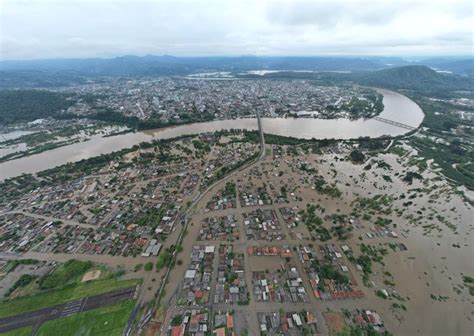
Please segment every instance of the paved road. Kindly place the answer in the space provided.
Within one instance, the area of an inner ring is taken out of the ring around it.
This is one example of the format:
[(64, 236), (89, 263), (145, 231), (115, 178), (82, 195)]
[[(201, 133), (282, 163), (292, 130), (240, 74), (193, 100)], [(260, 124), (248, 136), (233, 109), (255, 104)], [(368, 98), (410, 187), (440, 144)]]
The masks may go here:
[[(260, 143), (261, 149), (259, 157), (254, 161), (248, 163), (232, 172), (221, 179), (214, 182), (194, 199), (191, 204), (188, 208), (182, 215), (177, 218), (176, 223), (179, 223), (184, 220), (184, 224), (178, 237), (177, 241), (177, 245), (181, 244), (185, 233), (187, 229), (188, 221), (187, 219), (189, 215), (194, 208), (209, 191), (213, 189), (216, 185), (233, 177), (234, 175), (251, 166), (265, 157), (265, 143), (264, 134), (260, 117), (259, 113), (257, 111), (257, 116), (260, 139)], [(163, 280), (160, 288), (158, 292), (158, 304), (161, 299), (161, 295), (166, 285), (171, 269), (172, 268), (168, 267)], [(176, 251), (173, 254), (170, 264), (176, 261), (177, 254)]]
[(117, 290), (96, 296), (79, 299), (34, 311), (20, 314), (4, 318), (0, 318), (0, 333), (24, 327), (31, 326), (35, 329), (39, 327), (43, 323), (47, 321), (69, 316), (77, 313), (94, 309), (104, 306), (124, 301), (133, 298), (136, 290), (136, 286)]
[[(191, 204), (188, 208), (175, 222), (178, 223), (184, 220), (184, 224), (180, 233), (177, 240), (177, 245), (181, 244), (185, 233), (187, 229), (188, 220), (187, 219), (189, 215), (194, 208), (209, 191), (213, 189), (216, 185), (233, 177), (234, 175), (251, 166), (265, 157), (265, 143), (264, 134), (260, 117), (260, 115), (257, 111), (257, 117), (260, 139), (260, 143), (261, 149), (259, 157), (255, 160), (237, 169), (229, 174), (225, 176), (221, 179), (214, 182), (194, 199)], [(161, 295), (163, 290), (166, 285), (171, 269), (172, 268), (168, 267), (161, 286), (158, 293), (158, 304), (162, 296)], [(171, 264), (175, 261), (177, 255), (175, 250), (173, 254)]]

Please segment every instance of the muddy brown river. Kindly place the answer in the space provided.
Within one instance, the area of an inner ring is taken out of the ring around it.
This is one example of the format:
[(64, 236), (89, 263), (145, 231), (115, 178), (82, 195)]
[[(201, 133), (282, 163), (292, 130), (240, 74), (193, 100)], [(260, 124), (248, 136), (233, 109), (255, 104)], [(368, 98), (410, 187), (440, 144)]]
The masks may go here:
[[(173, 127), (129, 133), (110, 137), (92, 136), (90, 140), (58, 148), (34, 155), (5, 162), (0, 165), (0, 180), (18, 176), (24, 173), (34, 173), (70, 162), (74, 162), (103, 154), (109, 153), (144, 142), (148, 142), (154, 139), (167, 139), (179, 136), (233, 129), (257, 130), (257, 122), (255, 118), (246, 119), (222, 120), (190, 124)], [(362, 136), (379, 137), (383, 135), (396, 136), (408, 133), (408, 129), (397, 126), (373, 119), (361, 119), (352, 121), (347, 119), (320, 119), (262, 118), (262, 124), (265, 133), (309, 139), (311, 138), (322, 139), (330, 138), (341, 139), (357, 138)], [(414, 102), (405, 96), (391, 91), (378, 89), (383, 95), (384, 109), (379, 117), (402, 123), (417, 128), (422, 122), (424, 115), (420, 107)]]

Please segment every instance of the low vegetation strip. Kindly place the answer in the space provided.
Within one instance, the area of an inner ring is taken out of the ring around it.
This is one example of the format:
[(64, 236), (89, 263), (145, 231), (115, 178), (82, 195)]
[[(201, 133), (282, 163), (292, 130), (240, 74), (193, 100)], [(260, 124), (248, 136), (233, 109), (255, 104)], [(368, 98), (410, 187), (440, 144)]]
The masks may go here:
[(122, 334), (123, 329), (127, 322), (130, 314), (134, 306), (134, 300), (129, 300), (124, 302), (100, 308), (59, 319), (49, 321), (43, 324), (36, 334), (40, 336), (59, 335), (107, 335), (111, 336), (116, 335), (118, 336)]
[(32, 332), (32, 327), (23, 327), (25, 328), (21, 328), (9, 331), (10, 332), (1, 333), (2, 336), (30, 336)]
[(6, 317), (47, 307), (57, 304), (60, 304), (72, 300), (101, 294), (118, 289), (129, 287), (140, 283), (141, 280), (135, 279), (123, 281), (120, 281), (114, 278), (110, 278), (108, 279), (95, 281), (91, 282), (83, 283), (76, 285), (71, 285), (59, 290), (54, 290), (32, 296), (24, 297), (6, 301), (0, 302), (0, 317)]

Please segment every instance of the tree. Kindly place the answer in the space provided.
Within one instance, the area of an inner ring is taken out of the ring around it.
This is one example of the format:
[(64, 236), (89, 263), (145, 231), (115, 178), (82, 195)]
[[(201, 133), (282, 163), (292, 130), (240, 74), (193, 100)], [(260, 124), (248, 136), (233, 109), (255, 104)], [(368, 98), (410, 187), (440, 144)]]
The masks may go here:
[(151, 262), (147, 262), (144, 267), (145, 271), (151, 271), (153, 268), (153, 263)]
[(363, 153), (358, 150), (353, 150), (350, 154), (350, 158), (353, 162), (357, 163), (361, 163), (365, 161), (365, 157)]

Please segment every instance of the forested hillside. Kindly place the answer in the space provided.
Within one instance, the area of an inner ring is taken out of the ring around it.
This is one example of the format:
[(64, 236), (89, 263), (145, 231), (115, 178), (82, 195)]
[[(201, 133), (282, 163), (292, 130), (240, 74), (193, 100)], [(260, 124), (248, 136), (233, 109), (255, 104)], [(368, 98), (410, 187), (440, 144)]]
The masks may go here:
[(66, 95), (54, 92), (42, 90), (18, 90), (14, 91), (0, 91), (0, 124), (8, 124), (23, 121), (32, 121), (39, 118), (44, 118), (56, 115), (62, 110), (66, 109), (73, 104), (73, 101), (67, 99)]

